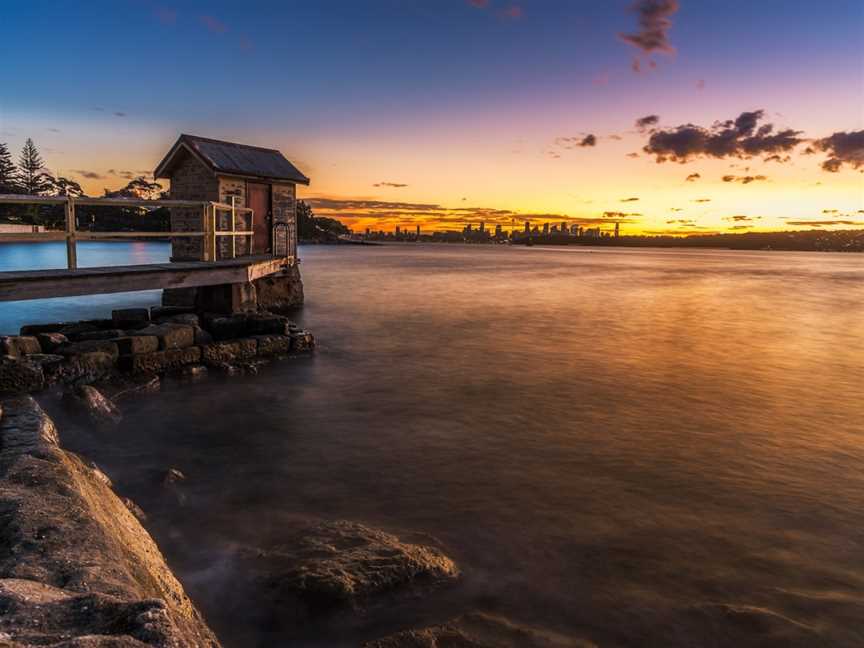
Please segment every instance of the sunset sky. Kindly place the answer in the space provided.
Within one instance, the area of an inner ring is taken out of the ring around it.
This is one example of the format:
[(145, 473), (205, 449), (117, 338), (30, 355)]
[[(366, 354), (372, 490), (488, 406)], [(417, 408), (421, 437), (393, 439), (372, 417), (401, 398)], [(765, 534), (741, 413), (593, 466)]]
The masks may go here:
[(0, 30), (4, 69), (0, 103), (0, 136), (16, 157), (27, 136), (36, 141), (51, 172), (78, 180), (90, 195), (124, 185), (130, 177), (150, 172), (181, 132), (279, 149), (313, 181), (299, 190), (320, 215), (335, 215), (353, 227), (392, 230), (395, 225), (452, 230), (471, 222), (556, 221), (620, 224), (624, 233), (695, 232), (864, 226), (864, 4), (859, 0), (729, 2), (725, 0), (373, 0), (298, 2), (153, 2), (141, 0), (77, 3), (5, 0)]

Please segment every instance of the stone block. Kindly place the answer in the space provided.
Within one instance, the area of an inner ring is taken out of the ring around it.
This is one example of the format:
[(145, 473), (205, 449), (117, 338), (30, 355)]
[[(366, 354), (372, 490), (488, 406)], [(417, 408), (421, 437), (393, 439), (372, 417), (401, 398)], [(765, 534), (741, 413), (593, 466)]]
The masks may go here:
[(312, 334), (306, 331), (300, 330), (291, 333), (291, 352), (304, 352), (313, 350), (315, 346), (314, 338)]
[(257, 352), (259, 356), (268, 356), (288, 353), (291, 348), (291, 340), (290, 336), (284, 335), (262, 335), (253, 337), (257, 340)]
[(94, 340), (110, 340), (127, 335), (125, 331), (120, 329), (108, 329), (106, 330), (101, 330), (78, 333), (75, 337), (75, 341), (80, 342)]
[(45, 383), (45, 377), (41, 366), (26, 359), (13, 357), (9, 355), (2, 355), (0, 359), (0, 394), (10, 394), (31, 392), (41, 390)]
[(67, 356), (79, 355), (85, 353), (97, 352), (106, 354), (116, 361), (119, 356), (119, 350), (117, 345), (114, 341), (104, 340), (90, 340), (88, 341), (74, 342), (61, 346), (56, 349), (56, 353)]
[(290, 321), (285, 316), (266, 313), (257, 313), (248, 316), (246, 323), (248, 335), (268, 335), (270, 334), (283, 335), (288, 334)]
[(45, 324), (34, 324), (22, 326), (20, 330), (20, 335), (30, 336), (42, 333), (54, 333), (58, 332), (70, 324), (67, 323), (47, 323)]
[(92, 382), (110, 375), (114, 372), (116, 358), (106, 353), (98, 351), (91, 351), (74, 355), (64, 356), (63, 362), (57, 363), (43, 364), (46, 382), (50, 384), (59, 383), (70, 383), (78, 381), (87, 382)]
[(9, 355), (15, 357), (20, 357), (31, 354), (37, 353), (41, 353), (42, 349), (37, 338), (33, 336), (0, 336), (0, 355)]
[(152, 373), (163, 373), (169, 370), (178, 369), (186, 365), (200, 363), (202, 355), (201, 348), (194, 346), (175, 348), (135, 355), (123, 356), (120, 360), (120, 368), (133, 374)]
[(68, 338), (63, 334), (55, 332), (46, 332), (44, 333), (38, 333), (36, 337), (40, 344), (43, 353), (51, 353), (60, 346), (69, 342)]
[(159, 338), (154, 335), (135, 335), (118, 338), (113, 341), (117, 344), (120, 355), (127, 355), (149, 353), (159, 350), (160, 343)]
[(223, 316), (211, 316), (205, 317), (205, 327), (213, 336), (218, 341), (238, 338), (243, 337), (246, 333), (246, 324), (247, 316), (243, 314)]
[(196, 327), (200, 326), (200, 321), (198, 315), (194, 313), (182, 313), (178, 314), (174, 314), (161, 317), (158, 321), (159, 324), (170, 323), (181, 324)]
[(214, 363), (231, 362), (254, 357), (257, 353), (257, 340), (250, 338), (245, 338), (226, 342), (218, 342), (202, 347), (202, 354), (204, 361), (208, 363)]
[(147, 325), (150, 320), (150, 313), (148, 309), (144, 308), (132, 308), (128, 309), (112, 310), (112, 320), (114, 328), (122, 329), (139, 328)]
[(166, 317), (174, 315), (190, 313), (194, 312), (194, 306), (168, 306), (164, 305), (162, 306), (155, 306), (150, 308), (150, 317), (152, 321), (158, 321)]
[(159, 350), (177, 349), (192, 346), (194, 343), (194, 328), (190, 326), (170, 323), (162, 324), (152, 325), (134, 332), (134, 335), (155, 336), (159, 339)]

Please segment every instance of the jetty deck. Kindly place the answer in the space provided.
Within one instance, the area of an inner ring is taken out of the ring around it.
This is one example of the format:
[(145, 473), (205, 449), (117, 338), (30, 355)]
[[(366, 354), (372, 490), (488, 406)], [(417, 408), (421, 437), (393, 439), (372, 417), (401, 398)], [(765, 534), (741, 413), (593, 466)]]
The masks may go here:
[(257, 256), (207, 262), (175, 262), (159, 264), (81, 268), (75, 270), (59, 269), (0, 272), (0, 302), (76, 296), (171, 288), (188, 288), (212, 285), (247, 283), (282, 270), (293, 262), (290, 257)]
[[(274, 225), (271, 232), (271, 254), (238, 254), (237, 240), (245, 237), (248, 242), (254, 234), (254, 210), (247, 208), (210, 201), (142, 200), (119, 198), (85, 198), (0, 195), (0, 204), (48, 206), (62, 206), (65, 210), (65, 230), (48, 231), (35, 227), (29, 232), (0, 233), (0, 242), (66, 240), (67, 267), (63, 269), (0, 271), (0, 302), (160, 289), (174, 289), (231, 284), (245, 284), (281, 271), (296, 262), (293, 247), (286, 239), (280, 254), (276, 254), (279, 223)], [(202, 240), (200, 259), (154, 264), (80, 268), (77, 262), (77, 242), (90, 240), (143, 239), (174, 240), (196, 238)], [(82, 206), (121, 207), (127, 209), (152, 209), (161, 207), (200, 210), (199, 225), (191, 231), (125, 232), (90, 231), (78, 229), (75, 209)], [(228, 212), (227, 225), (222, 229), (217, 223), (218, 212)], [(248, 225), (242, 229), (237, 228), (239, 214), (248, 215)], [(230, 243), (226, 246), (218, 244), (224, 236)], [(245, 245), (244, 250), (251, 250), (252, 245)]]

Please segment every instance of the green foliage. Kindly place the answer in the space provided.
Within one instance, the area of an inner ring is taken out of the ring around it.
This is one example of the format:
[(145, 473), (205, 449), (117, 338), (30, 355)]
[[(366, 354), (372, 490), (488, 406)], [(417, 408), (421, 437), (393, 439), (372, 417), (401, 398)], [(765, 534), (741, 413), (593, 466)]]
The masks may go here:
[(325, 217), (316, 217), (308, 204), (301, 200), (297, 202), (296, 212), (297, 216), (298, 235), (300, 240), (311, 241), (335, 241), (341, 235), (350, 234), (350, 229), (336, 219)]
[(32, 139), (28, 138), (25, 143), (19, 158), (19, 180), (22, 192), (29, 195), (42, 195), (48, 192), (52, 187), (52, 179), (50, 175), (44, 172), (44, 162)]
[(13, 194), (19, 191), (17, 170), (12, 160), (11, 155), (5, 143), (0, 143), (0, 193), (6, 193)]
[(58, 175), (57, 179), (52, 179), (52, 195), (63, 196), (80, 197), (84, 195), (81, 185), (74, 181)]
[(144, 200), (150, 200), (159, 199), (165, 197), (162, 185), (157, 182), (149, 182), (144, 176), (139, 176), (129, 182), (125, 187), (114, 191), (104, 190), (105, 197), (114, 198), (124, 198)]

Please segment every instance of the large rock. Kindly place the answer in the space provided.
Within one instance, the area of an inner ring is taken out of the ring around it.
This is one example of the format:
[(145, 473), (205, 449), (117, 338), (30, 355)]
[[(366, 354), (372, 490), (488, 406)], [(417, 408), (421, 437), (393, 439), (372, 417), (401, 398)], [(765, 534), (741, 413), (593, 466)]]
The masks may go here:
[(150, 322), (150, 311), (145, 308), (130, 308), (128, 309), (120, 309), (112, 311), (112, 322), (114, 327), (120, 329), (132, 329), (144, 327)]
[(254, 335), (264, 335), (271, 334), (284, 335), (289, 333), (293, 324), (285, 316), (269, 313), (255, 313), (248, 316), (246, 322), (246, 329), (249, 334)]
[(117, 425), (122, 419), (122, 414), (115, 404), (107, 398), (96, 388), (91, 385), (79, 385), (64, 392), (63, 399), (63, 404), (74, 414), (87, 419), (92, 423), (101, 426)]
[(232, 362), (252, 358), (257, 354), (257, 341), (252, 338), (242, 338), (244, 339), (235, 340), (228, 342), (217, 342), (212, 344), (206, 345), (202, 348), (202, 355), (205, 362), (212, 363)]
[(166, 323), (165, 324), (153, 325), (146, 327), (134, 332), (135, 335), (156, 336), (159, 340), (159, 350), (179, 349), (192, 346), (194, 345), (194, 327), (182, 324)]
[(42, 389), (45, 384), (45, 377), (41, 366), (26, 359), (5, 355), (0, 357), (0, 394), (12, 394), (32, 392)]
[(314, 336), (307, 331), (301, 330), (291, 331), (291, 352), (305, 352), (312, 351), (315, 346)]
[(109, 647), (205, 648), (220, 645), (164, 561), (160, 551), (141, 524), (105, 482), (76, 455), (61, 450), (54, 424), (31, 397), (3, 401), (0, 423), (0, 551), (0, 600), (2, 641), (11, 646)]
[(88, 353), (92, 353), (96, 352), (106, 354), (116, 361), (119, 356), (119, 350), (117, 345), (114, 341), (106, 340), (90, 340), (79, 342), (74, 342), (59, 347), (54, 351), (58, 354), (66, 356), (73, 356)]
[(80, 333), (74, 339), (79, 342), (94, 340), (112, 340), (116, 338), (124, 336), (126, 334), (124, 330), (118, 329), (106, 329)]
[(52, 353), (59, 347), (69, 342), (68, 338), (63, 334), (56, 332), (45, 332), (36, 335), (43, 353)]
[(161, 387), (161, 381), (158, 375), (145, 373), (133, 375), (120, 374), (95, 385), (101, 392), (113, 401), (117, 402), (160, 391)]
[(64, 356), (64, 362), (58, 363), (42, 364), (45, 374), (46, 382), (51, 383), (93, 382), (111, 375), (115, 369), (115, 356), (99, 351), (93, 351)]
[(588, 640), (566, 636), (545, 630), (516, 624), (505, 618), (477, 612), (473, 612), (441, 625), (415, 630), (409, 630), (378, 640), (364, 643), (362, 648), (568, 648), (596, 648), (596, 644)]
[(44, 324), (33, 324), (22, 326), (20, 329), (20, 334), (24, 336), (34, 336), (43, 333), (54, 333), (59, 332), (64, 328), (70, 324), (68, 323), (46, 323)]
[(134, 335), (118, 338), (113, 341), (117, 344), (120, 355), (128, 355), (146, 353), (150, 353), (159, 350), (160, 344), (159, 338), (154, 335)]
[(245, 313), (225, 316), (205, 316), (204, 326), (213, 336), (215, 340), (219, 341), (239, 338), (245, 335), (247, 330), (246, 326), (247, 316)]
[(263, 356), (268, 356), (285, 354), (289, 353), (291, 346), (291, 337), (286, 335), (258, 335), (253, 337), (257, 342), (257, 354)]
[(281, 595), (295, 596), (310, 604), (326, 607), (343, 603), (355, 603), (371, 595), (413, 584), (430, 584), (457, 578), (460, 572), (453, 561), (436, 548), (406, 543), (391, 534), (348, 521), (336, 521), (323, 523), (297, 531), (285, 543), (270, 550), (250, 552), (244, 556), (250, 560), (246, 566), (251, 572), (264, 574), (271, 587)]
[(120, 357), (119, 367), (123, 370), (136, 374), (159, 374), (171, 370), (178, 369), (188, 364), (200, 363), (202, 357), (201, 348), (196, 346), (177, 349), (170, 349), (149, 353)]
[(299, 268), (296, 264), (280, 273), (261, 278), (253, 282), (256, 288), (258, 304), (260, 308), (270, 311), (282, 313), (295, 309), (303, 304), (304, 297), (302, 280), (300, 274)]
[(42, 348), (37, 338), (33, 336), (0, 336), (0, 355), (9, 355), (18, 358), (29, 354), (42, 353)]

